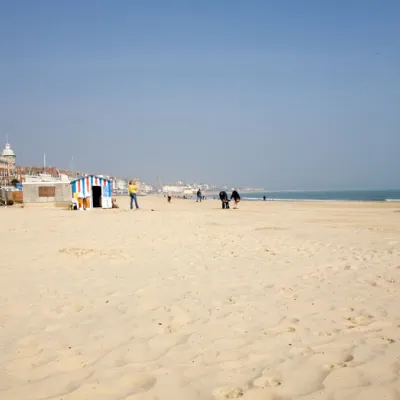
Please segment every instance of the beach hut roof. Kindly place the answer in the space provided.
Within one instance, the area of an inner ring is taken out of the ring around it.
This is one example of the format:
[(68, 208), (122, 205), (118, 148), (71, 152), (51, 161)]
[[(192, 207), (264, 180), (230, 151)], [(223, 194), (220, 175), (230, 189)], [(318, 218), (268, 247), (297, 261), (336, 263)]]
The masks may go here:
[(88, 177), (95, 177), (100, 178), (107, 181), (111, 181), (111, 179), (100, 175), (99, 175), (90, 174), (86, 175), (76, 178), (72, 180), (71, 179), (71, 183), (78, 181), (82, 179), (86, 179)]

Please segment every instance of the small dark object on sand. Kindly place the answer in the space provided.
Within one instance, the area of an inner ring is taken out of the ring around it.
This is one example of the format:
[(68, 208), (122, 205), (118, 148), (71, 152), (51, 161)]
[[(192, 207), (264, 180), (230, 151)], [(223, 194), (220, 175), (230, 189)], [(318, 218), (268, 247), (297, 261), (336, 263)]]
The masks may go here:
[(116, 198), (113, 197), (112, 200), (112, 208), (119, 208), (118, 204), (116, 202)]

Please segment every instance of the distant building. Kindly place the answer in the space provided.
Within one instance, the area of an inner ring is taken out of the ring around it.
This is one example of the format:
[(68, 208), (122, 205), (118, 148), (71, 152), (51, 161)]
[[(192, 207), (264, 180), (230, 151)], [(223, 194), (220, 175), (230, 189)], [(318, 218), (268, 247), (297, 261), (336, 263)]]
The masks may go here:
[(67, 171), (61, 171), (56, 168), (51, 166), (47, 167), (41, 166), (16, 166), (16, 174), (21, 182), (31, 183), (36, 182), (56, 182), (60, 181), (65, 182), (69, 182), (70, 178)]
[(69, 206), (71, 204), (72, 198), (71, 186), (69, 181), (64, 182), (60, 180), (53, 181), (49, 180), (50, 181), (32, 181), (23, 183), (22, 194), (21, 200), (22, 200), (25, 206), (37, 204), (48, 206), (65, 207)]
[(210, 185), (202, 183), (198, 185), (198, 188), (202, 190), (203, 191), (208, 191), (210, 189)]
[(191, 195), (195, 193), (196, 191), (197, 190), (190, 185), (186, 185), (182, 184), (183, 185), (164, 185), (162, 189), (163, 192), (166, 193), (170, 192), (172, 194), (179, 195), (177, 194), (186, 195)]
[(8, 181), (16, 176), (16, 166), (15, 168), (16, 160), (16, 156), (9, 143), (6, 143), (4, 148), (0, 156), (0, 177), (2, 181)]
[(175, 194), (178, 194), (183, 193), (182, 187), (177, 185), (165, 185), (162, 187), (162, 191), (165, 193), (169, 193), (168, 192)]
[(128, 181), (125, 179), (114, 178), (112, 181), (113, 183), (113, 191), (117, 194), (127, 194), (128, 188)]
[(139, 194), (147, 194), (153, 192), (154, 190), (153, 186), (145, 183), (143, 182), (142, 181), (139, 185)]
[[(113, 185), (112, 189), (114, 194), (117, 195), (123, 195), (128, 194), (128, 181), (127, 179), (123, 179), (117, 178), (116, 177), (112, 179)], [(153, 192), (153, 186), (140, 181), (140, 180), (136, 178), (137, 179), (132, 179), (132, 181), (137, 182), (139, 182), (139, 189), (138, 194), (147, 194)]]

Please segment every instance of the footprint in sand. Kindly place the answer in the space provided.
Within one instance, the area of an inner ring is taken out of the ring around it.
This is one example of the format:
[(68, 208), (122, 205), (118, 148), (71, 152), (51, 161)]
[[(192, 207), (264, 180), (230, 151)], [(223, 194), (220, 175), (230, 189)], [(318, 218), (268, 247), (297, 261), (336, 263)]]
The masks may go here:
[(391, 338), (386, 337), (382, 337), (382, 341), (383, 340), (391, 344), (395, 343), (395, 340)]
[(355, 325), (366, 325), (370, 323), (371, 323), (374, 318), (372, 315), (366, 314), (360, 314), (356, 316), (352, 316), (346, 319)]
[(216, 400), (237, 399), (243, 396), (243, 390), (240, 388), (221, 387), (213, 390), (212, 394)]
[(258, 388), (265, 388), (278, 387), (282, 384), (281, 380), (276, 377), (272, 376), (262, 376), (253, 381), (253, 385)]
[(339, 368), (343, 368), (347, 367), (347, 364), (344, 362), (339, 362), (341, 363), (331, 364), (326, 364), (325, 363), (324, 368), (329, 370)]
[(349, 354), (344, 356), (342, 361), (335, 363), (326, 364), (325, 363), (324, 368), (329, 370), (334, 369), (341, 368), (345, 368), (349, 365), (346, 364), (348, 363), (354, 360), (354, 359), (353, 355)]

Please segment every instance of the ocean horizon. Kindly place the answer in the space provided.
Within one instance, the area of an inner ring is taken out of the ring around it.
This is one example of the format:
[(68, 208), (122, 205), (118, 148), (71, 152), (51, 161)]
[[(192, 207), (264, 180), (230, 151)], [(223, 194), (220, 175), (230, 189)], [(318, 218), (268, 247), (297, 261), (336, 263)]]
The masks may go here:
[(243, 200), (254, 201), (263, 201), (263, 197), (265, 196), (267, 201), (344, 201), (379, 202), (400, 202), (400, 189), (391, 189), (387, 190), (326, 190), (322, 191), (314, 190), (271, 191), (257, 192), (243, 192), (241, 196)]

